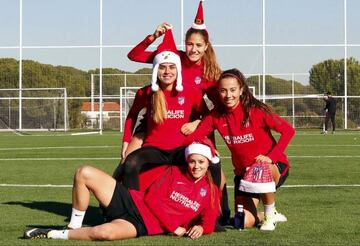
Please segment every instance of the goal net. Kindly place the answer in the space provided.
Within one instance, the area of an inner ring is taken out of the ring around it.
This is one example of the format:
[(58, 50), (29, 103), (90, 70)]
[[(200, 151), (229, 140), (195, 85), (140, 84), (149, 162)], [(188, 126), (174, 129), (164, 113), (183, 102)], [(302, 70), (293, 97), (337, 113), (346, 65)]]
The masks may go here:
[[(134, 101), (137, 90), (142, 87), (120, 87), (120, 132), (123, 132), (124, 128), (125, 121), (128, 113)], [(140, 120), (142, 116), (145, 111), (143, 109), (139, 114), (138, 121)]]
[(0, 130), (3, 131), (19, 130), (24, 131), (53, 131), (57, 130), (62, 131), (67, 131), (67, 95), (66, 88), (25, 88), (20, 91), (20, 90), (16, 88), (14, 89), (0, 89)]

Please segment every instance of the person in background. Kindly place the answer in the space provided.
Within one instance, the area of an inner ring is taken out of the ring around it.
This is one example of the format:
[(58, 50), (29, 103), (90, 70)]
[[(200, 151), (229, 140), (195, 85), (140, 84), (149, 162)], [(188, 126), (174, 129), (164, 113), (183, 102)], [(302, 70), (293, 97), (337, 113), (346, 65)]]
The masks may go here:
[(322, 133), (327, 134), (328, 132), (328, 126), (329, 120), (331, 121), (332, 125), (332, 133), (335, 134), (336, 126), (335, 118), (336, 112), (336, 101), (332, 96), (331, 92), (329, 91), (324, 95), (324, 99), (326, 103), (324, 110), (325, 111), (325, 115), (324, 132)]
[[(148, 235), (154, 235), (168, 233), (172, 233), (178, 236), (187, 236), (193, 239), (199, 238), (204, 234), (209, 234), (213, 232), (216, 218), (219, 212), (219, 201), (217, 188), (214, 184), (208, 170), (209, 164), (215, 156), (213, 154), (213, 146), (200, 143), (192, 143), (184, 150), (188, 167), (168, 166), (165, 173), (160, 177), (145, 191), (128, 190), (109, 175), (98, 169), (90, 166), (83, 166), (77, 169), (74, 177), (72, 211), (70, 222), (67, 229), (61, 230), (38, 228), (30, 228), (24, 231), (24, 238), (29, 239), (45, 238), (71, 240), (116, 240), (132, 238)], [(82, 227), (84, 216), (89, 205), (91, 192), (103, 208), (106, 223), (92, 227)]]
[[(235, 209), (239, 203), (243, 205), (245, 214), (245, 227), (248, 228), (255, 226), (262, 220), (261, 230), (271, 231), (275, 229), (276, 223), (288, 220), (285, 216), (277, 212), (275, 205), (275, 184), (277, 188), (284, 183), (289, 173), (289, 163), (284, 151), (293, 136), (295, 132), (292, 126), (287, 122), (271, 111), (270, 107), (254, 97), (250, 91), (243, 74), (237, 69), (231, 69), (223, 72), (217, 84), (221, 102), (219, 106), (214, 108), (209, 115), (205, 117), (199, 125), (195, 132), (187, 137), (190, 142), (194, 139), (199, 139), (216, 129), (220, 134), (231, 152), (232, 162), (234, 169), (235, 176), (234, 180), (235, 186)], [(263, 182), (261, 178), (262, 172), (259, 172), (263, 167), (267, 174), (264, 192), (258, 191), (256, 193), (240, 191), (240, 185), (241, 181), (248, 181), (246, 178), (258, 177)], [(260, 200), (264, 205), (264, 213), (265, 219), (257, 210)], [(271, 132), (273, 130), (281, 134), (277, 142)], [(252, 167), (253, 165), (264, 164), (261, 169)], [(266, 189), (271, 186), (273, 184), (273, 189)]]

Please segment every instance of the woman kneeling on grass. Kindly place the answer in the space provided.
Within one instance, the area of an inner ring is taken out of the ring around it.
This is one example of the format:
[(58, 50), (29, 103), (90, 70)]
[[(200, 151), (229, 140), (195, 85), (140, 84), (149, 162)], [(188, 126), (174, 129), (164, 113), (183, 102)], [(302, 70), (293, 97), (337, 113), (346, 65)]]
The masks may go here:
[[(70, 222), (67, 230), (57, 230), (38, 228), (27, 229), (24, 234), (24, 238), (30, 239), (43, 238), (73, 240), (116, 240), (132, 238), (141, 236), (168, 233), (172, 233), (178, 236), (187, 236), (194, 240), (202, 235), (213, 233), (216, 219), (219, 214), (219, 201), (217, 188), (214, 184), (208, 169), (209, 163), (214, 157), (213, 147), (202, 143), (192, 143), (185, 150), (185, 155), (188, 163), (188, 167), (169, 166), (164, 174), (155, 181), (146, 191), (128, 190), (109, 175), (102, 171), (93, 167), (87, 166), (80, 167), (75, 173), (73, 187), (73, 207)], [(106, 223), (92, 227), (82, 227), (83, 220), (90, 201), (90, 193), (93, 193), (103, 209)]]
[[(230, 151), (235, 174), (234, 183), (234, 192), (235, 208), (239, 205), (243, 205), (245, 216), (244, 224), (245, 228), (257, 226), (261, 220), (262, 222), (260, 230), (265, 231), (274, 231), (277, 222), (284, 222), (288, 219), (283, 215), (278, 213), (275, 207), (276, 191), (285, 181), (289, 173), (289, 169), (290, 165), (286, 155), (285, 150), (295, 133), (295, 131), (289, 123), (273, 112), (270, 107), (257, 99), (252, 95), (246, 82), (245, 76), (237, 69), (231, 69), (223, 72), (218, 81), (218, 90), (221, 103), (215, 107), (209, 115), (204, 118), (194, 133), (187, 138), (190, 143), (194, 139), (201, 139), (213, 130), (217, 130), (224, 140)], [(264, 208), (264, 214), (257, 212), (260, 201), (262, 201)], [(277, 141), (271, 131), (279, 132), (280, 136)]]

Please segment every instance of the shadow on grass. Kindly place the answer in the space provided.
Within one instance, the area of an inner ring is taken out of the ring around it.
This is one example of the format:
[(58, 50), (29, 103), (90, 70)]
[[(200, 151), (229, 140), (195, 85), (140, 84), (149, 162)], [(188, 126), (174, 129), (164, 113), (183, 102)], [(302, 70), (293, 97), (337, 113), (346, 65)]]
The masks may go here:
[[(48, 201), (34, 201), (30, 202), (16, 201), (12, 201), (10, 202), (2, 203), (8, 205), (22, 206), (28, 208), (47, 212), (66, 217), (63, 221), (69, 223), (69, 217), (71, 214), (72, 205), (69, 203), (58, 202)], [(100, 212), (99, 207), (89, 206), (86, 212), (83, 225), (87, 225), (92, 226), (104, 223), (104, 219)], [(28, 225), (31, 227), (41, 227), (36, 225)]]

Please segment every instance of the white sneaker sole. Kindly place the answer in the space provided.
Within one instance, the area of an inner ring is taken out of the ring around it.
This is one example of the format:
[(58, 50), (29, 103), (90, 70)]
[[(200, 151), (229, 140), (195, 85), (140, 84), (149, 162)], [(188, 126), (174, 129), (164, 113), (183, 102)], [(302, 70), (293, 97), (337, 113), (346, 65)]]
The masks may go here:
[(275, 222), (286, 222), (287, 220), (286, 216), (280, 213), (276, 213), (274, 220), (275, 218)]

